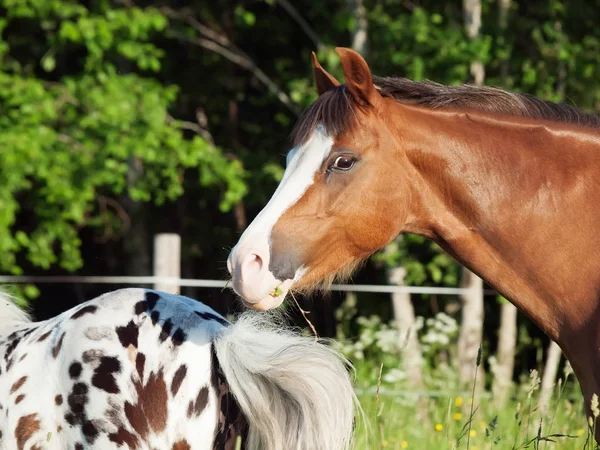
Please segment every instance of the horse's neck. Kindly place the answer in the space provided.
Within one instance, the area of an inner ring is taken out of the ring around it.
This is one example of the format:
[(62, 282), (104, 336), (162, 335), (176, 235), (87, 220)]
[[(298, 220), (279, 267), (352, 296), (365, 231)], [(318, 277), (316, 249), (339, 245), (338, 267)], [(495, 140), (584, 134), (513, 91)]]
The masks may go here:
[(595, 339), (600, 316), (598, 294), (600, 286), (600, 208), (600, 147), (597, 134), (580, 132), (567, 125), (541, 124), (531, 120), (498, 119), (479, 113), (467, 114), (420, 111), (411, 122), (409, 135), (403, 132), (408, 160), (414, 170), (414, 201), (407, 230), (432, 238), (451, 254), (501, 292), (551, 337), (565, 348), (571, 345), (575, 335), (583, 333), (590, 339)]

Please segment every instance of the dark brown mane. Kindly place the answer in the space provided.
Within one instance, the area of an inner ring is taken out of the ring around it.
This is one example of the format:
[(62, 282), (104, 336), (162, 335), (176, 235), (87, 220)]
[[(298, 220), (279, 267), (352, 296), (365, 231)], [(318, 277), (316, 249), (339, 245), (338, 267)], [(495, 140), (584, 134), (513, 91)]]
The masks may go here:
[(600, 127), (600, 117), (592, 114), (585, 113), (571, 106), (549, 102), (526, 94), (513, 93), (494, 87), (469, 85), (447, 86), (429, 81), (417, 82), (404, 78), (384, 77), (374, 77), (374, 83), (384, 97), (392, 98), (402, 103), (414, 104), (434, 109), (476, 110), (525, 117), (541, 119), (557, 122), (571, 123), (585, 127), (596, 128)]
[(294, 147), (298, 146), (306, 142), (312, 134), (317, 124), (321, 123), (332, 135), (336, 135), (345, 131), (348, 126), (353, 122), (354, 116), (354, 106), (353, 101), (345, 85), (341, 85), (325, 92), (308, 108), (303, 112), (295, 126), (291, 136)]
[[(490, 86), (478, 86), (466, 84), (455, 86), (447, 86), (429, 81), (418, 82), (403, 78), (373, 76), (374, 84), (382, 96), (393, 99), (401, 103), (412, 104), (433, 109), (444, 109), (482, 111), (572, 124), (590, 128), (600, 128), (600, 117), (582, 111), (570, 106), (542, 100), (527, 94), (514, 93)], [(324, 93), (302, 114), (292, 134), (294, 146), (302, 144), (310, 137), (317, 123), (322, 123), (332, 135), (344, 132), (354, 121), (354, 105), (345, 85), (341, 85)]]

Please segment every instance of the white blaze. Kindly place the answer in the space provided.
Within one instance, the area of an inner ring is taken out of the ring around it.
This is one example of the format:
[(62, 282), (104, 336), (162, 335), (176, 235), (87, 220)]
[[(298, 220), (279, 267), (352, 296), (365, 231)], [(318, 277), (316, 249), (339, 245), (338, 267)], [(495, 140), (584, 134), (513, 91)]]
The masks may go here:
[[(301, 146), (290, 151), (287, 157), (287, 166), (282, 179), (271, 199), (242, 235), (238, 243), (232, 250), (228, 259), (228, 267), (232, 276), (233, 288), (247, 303), (258, 309), (268, 309), (280, 305), (293, 282), (292, 280), (277, 280), (269, 270), (271, 235), (273, 227), (280, 217), (301, 198), (314, 181), (315, 175), (321, 168), (324, 161), (330, 153), (334, 141), (319, 124), (309, 140)], [(298, 268), (294, 277), (294, 281), (300, 278), (305, 271), (305, 268)]]
[(281, 181), (272, 197), (268, 203), (245, 231), (240, 239), (239, 244), (244, 245), (245, 237), (260, 234), (265, 235), (269, 240), (272, 228), (285, 211), (296, 203), (313, 183), (315, 174), (321, 167), (323, 162), (330, 153), (334, 140), (326, 134), (324, 127), (319, 125), (309, 140), (301, 147), (292, 149), (287, 156), (287, 166)]

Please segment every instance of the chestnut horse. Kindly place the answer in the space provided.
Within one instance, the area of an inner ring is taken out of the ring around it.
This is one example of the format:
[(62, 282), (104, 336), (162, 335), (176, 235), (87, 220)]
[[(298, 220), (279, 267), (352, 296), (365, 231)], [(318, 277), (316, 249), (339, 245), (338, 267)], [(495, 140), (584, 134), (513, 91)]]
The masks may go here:
[(346, 274), (403, 231), (430, 238), (501, 293), (558, 343), (572, 365), (588, 405), (594, 392), (600, 394), (600, 118), (569, 107), (489, 87), (447, 86), (398, 78), (373, 77), (365, 60), (353, 50), (338, 48), (346, 84), (342, 85), (321, 67), (313, 53), (313, 66), (319, 97), (300, 118), (294, 133), (294, 146), (287, 156), (287, 169), (273, 197), (243, 234), (227, 260), (234, 288), (249, 307), (262, 310), (279, 306), (289, 289), (310, 290), (340, 274)]

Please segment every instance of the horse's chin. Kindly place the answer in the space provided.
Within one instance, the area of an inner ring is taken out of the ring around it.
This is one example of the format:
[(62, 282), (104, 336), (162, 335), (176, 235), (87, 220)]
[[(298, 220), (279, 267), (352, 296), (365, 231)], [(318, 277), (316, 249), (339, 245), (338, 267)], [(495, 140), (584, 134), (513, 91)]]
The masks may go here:
[(250, 309), (261, 311), (265, 311), (277, 308), (281, 305), (290, 290), (293, 280), (286, 280), (273, 289), (268, 295), (256, 301), (249, 301), (241, 296), (241, 299), (243, 304)]

